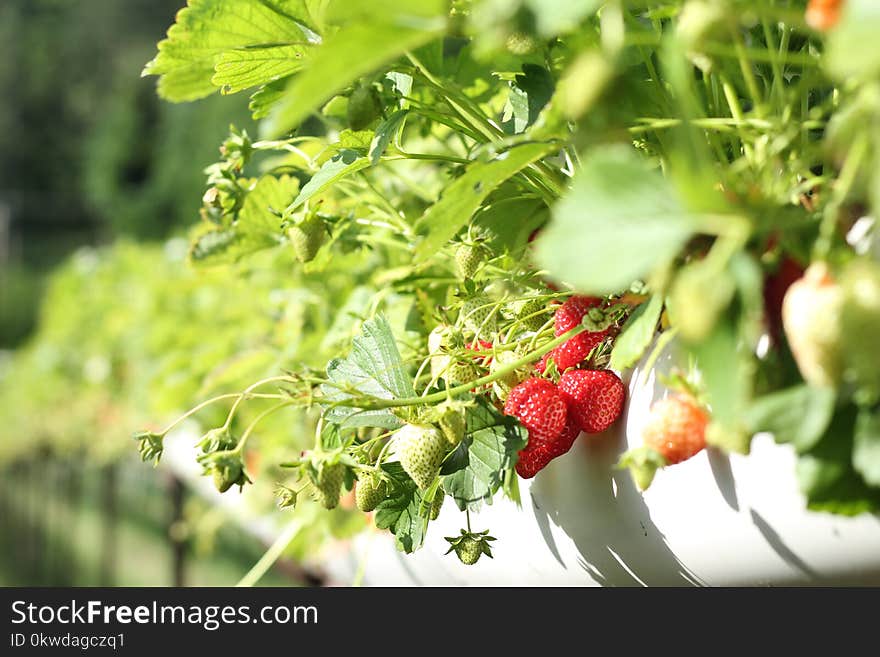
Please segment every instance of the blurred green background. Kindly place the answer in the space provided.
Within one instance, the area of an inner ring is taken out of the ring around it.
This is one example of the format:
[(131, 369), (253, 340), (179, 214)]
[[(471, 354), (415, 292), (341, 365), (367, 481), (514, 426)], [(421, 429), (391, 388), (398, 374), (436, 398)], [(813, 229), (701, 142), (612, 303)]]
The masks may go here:
[[(4, 0), (0, 5), (0, 40), (6, 47), (0, 70), (0, 260), (0, 585), (232, 585), (248, 570), (266, 549), (266, 540), (231, 520), (168, 468), (153, 469), (138, 460), (130, 432), (161, 415), (186, 409), (212, 375), (218, 384), (238, 380), (227, 369), (213, 370), (225, 355), (246, 351), (266, 370), (269, 324), (277, 319), (268, 286), (219, 277), (213, 287), (186, 268), (184, 229), (197, 221), (205, 167), (213, 161), (231, 123), (248, 128), (246, 98), (212, 98), (196, 104), (174, 105), (157, 100), (154, 80), (139, 77), (183, 0)], [(310, 581), (308, 573), (283, 559), (260, 583), (291, 585)], [(190, 318), (185, 328), (163, 317)]]

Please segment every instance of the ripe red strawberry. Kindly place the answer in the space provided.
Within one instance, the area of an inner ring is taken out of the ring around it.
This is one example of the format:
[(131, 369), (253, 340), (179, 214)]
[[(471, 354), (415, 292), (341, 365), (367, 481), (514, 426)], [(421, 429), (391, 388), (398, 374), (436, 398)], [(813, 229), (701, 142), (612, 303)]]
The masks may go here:
[[(578, 334), (552, 351), (551, 356), (555, 361), (558, 371), (562, 372), (581, 363), (589, 354), (607, 335), (608, 330), (596, 332), (586, 332)], [(571, 297), (556, 310), (554, 316), (554, 332), (557, 337), (578, 326), (587, 312), (591, 309), (601, 304), (601, 299), (595, 297), (581, 296), (576, 295)], [(539, 363), (539, 372), (543, 370)]]
[(621, 413), (625, 396), (625, 386), (619, 377), (611, 370), (569, 370), (561, 376), (558, 386), (560, 393), (567, 403), (569, 415), (573, 416), (582, 430), (587, 433), (600, 433), (613, 424)]
[(527, 446), (518, 453), (518, 461), (515, 468), (521, 478), (532, 478), (552, 460), (568, 452), (581, 431), (578, 422), (571, 415), (559, 435), (550, 440), (544, 440), (541, 434), (530, 432)]
[(567, 415), (566, 405), (555, 384), (545, 379), (535, 377), (531, 377), (512, 389), (504, 405), (504, 414), (516, 417), (529, 431), (531, 435), (535, 435), (542, 441), (547, 441), (555, 439), (565, 426)]
[(585, 360), (592, 350), (606, 338), (608, 330), (597, 332), (583, 332), (573, 337), (553, 350), (550, 355), (554, 360), (559, 372), (563, 372), (568, 369), (576, 366)]
[[(477, 352), (490, 352), (493, 348), (493, 344), (488, 341), (480, 339), (479, 341), (470, 342), (465, 345), (466, 349)], [(484, 355), (479, 355), (474, 358), (479, 361), (482, 365), (487, 366), (492, 362), (492, 355), (482, 356)]]
[(540, 374), (544, 374), (547, 367), (548, 361), (552, 354), (552, 350), (551, 352), (544, 354), (540, 360), (535, 365), (535, 370)]
[(642, 434), (644, 444), (660, 453), (668, 465), (673, 465), (692, 457), (705, 447), (705, 432), (710, 418), (705, 409), (697, 403), (693, 397), (682, 393), (656, 402), (651, 408), (648, 420)]
[(555, 334), (557, 337), (577, 326), (590, 308), (596, 307), (601, 304), (601, 299), (596, 297), (582, 296), (575, 295), (571, 297), (557, 309), (554, 316)]

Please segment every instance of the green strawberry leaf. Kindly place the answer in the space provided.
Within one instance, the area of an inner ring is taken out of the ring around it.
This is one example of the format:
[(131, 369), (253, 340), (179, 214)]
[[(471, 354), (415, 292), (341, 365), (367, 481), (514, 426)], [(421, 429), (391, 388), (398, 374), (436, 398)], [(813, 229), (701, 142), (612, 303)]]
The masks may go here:
[(313, 46), (305, 43), (279, 46), (268, 46), (257, 49), (235, 50), (223, 52), (216, 58), (215, 73), (211, 80), (212, 84), (220, 88), (222, 94), (232, 94), (246, 89), (263, 85), (286, 78), (302, 69), (306, 58)]
[(474, 217), (474, 223), (486, 229), (490, 236), (488, 243), (490, 250), (495, 253), (509, 252), (513, 254), (520, 254), (528, 242), (528, 237), (548, 220), (549, 213), (542, 201), (532, 198), (521, 198), (504, 194), (505, 189), (503, 185), (499, 190), (497, 202), (490, 198)]
[(845, 515), (855, 515), (880, 509), (880, 488), (871, 488), (853, 467), (854, 430), (857, 416), (855, 406), (847, 405), (838, 410), (821, 439), (806, 453), (799, 457), (796, 470), (800, 488), (807, 498), (807, 508), (816, 511), (824, 511)]
[(616, 340), (611, 354), (610, 367), (616, 370), (623, 370), (633, 365), (643, 354), (653, 339), (663, 306), (663, 295), (654, 294), (650, 300), (642, 304), (634, 311), (625, 324), (621, 333)]
[(393, 3), (384, 3), (381, 8), (371, 6), (367, 12), (360, 11), (366, 7), (355, 3), (335, 3), (334, 8), (342, 14), (348, 10), (359, 14), (346, 17), (350, 20), (325, 40), (312, 56), (307, 68), (293, 79), (283, 99), (278, 103), (262, 126), (262, 136), (269, 138), (276, 137), (296, 127), (315, 109), (357, 80), (397, 57), (437, 37), (443, 31), (446, 3), (441, 0), (399, 0)]
[(358, 151), (350, 149), (343, 149), (335, 156), (326, 162), (322, 166), (302, 188), (299, 194), (287, 208), (287, 212), (293, 212), (314, 196), (323, 192), (340, 180), (347, 176), (370, 166), (370, 160), (362, 156)]
[(230, 92), (270, 82), (299, 70), (317, 35), (312, 31), (319, 25), (306, 0), (189, 0), (188, 6), (177, 13), (175, 24), (169, 29), (167, 38), (159, 43), (157, 56), (145, 66), (143, 75), (159, 75), (158, 91), (162, 97), (175, 102), (192, 101), (209, 95), (221, 87)]
[(422, 494), (397, 461), (382, 464), (382, 469), (390, 476), (391, 488), (388, 498), (381, 502), (375, 510), (375, 524), (380, 529), (388, 529), (395, 537), (396, 546), (403, 552), (411, 553), (420, 548), (423, 542), (428, 519), (420, 514), (422, 503)]
[(536, 121), (541, 111), (552, 97), (554, 90), (554, 82), (551, 74), (543, 67), (528, 63), (523, 65), (521, 74), (517, 75), (511, 87), (508, 103), (502, 122), (505, 131), (514, 134), (518, 134), (523, 132)]
[[(322, 386), (323, 397), (327, 402), (338, 403), (351, 398), (352, 394), (345, 388), (350, 388), (362, 394), (382, 399), (392, 399), (416, 396), (411, 381), (404, 369), (399, 351), (389, 324), (382, 315), (364, 322), (360, 334), (352, 340), (352, 351), (346, 359), (332, 359), (327, 367), (328, 378), (336, 385), (326, 384)], [(388, 409), (365, 411), (354, 407), (342, 405), (333, 405), (328, 407), (325, 417), (344, 428), (368, 426), (396, 429), (404, 424)]]
[(799, 385), (763, 396), (753, 401), (746, 414), (746, 422), (750, 432), (771, 432), (778, 443), (791, 443), (798, 452), (804, 452), (814, 447), (826, 431), (834, 413), (836, 395), (833, 389)]
[(422, 261), (434, 255), (467, 223), (493, 190), (528, 165), (559, 149), (558, 144), (546, 143), (529, 143), (512, 148), (488, 162), (479, 161), (471, 163), (465, 172), (445, 189), (440, 200), (430, 207), (416, 223), (416, 230), (423, 238), (416, 248), (415, 255), (416, 261)]
[(262, 86), (255, 92), (251, 95), (248, 107), (254, 120), (265, 118), (269, 113), (274, 105), (284, 94), (286, 87), (289, 82), (289, 78), (283, 78)]
[(535, 243), (538, 264), (559, 280), (569, 283), (581, 292), (599, 294), (613, 293), (626, 288), (636, 279), (643, 279), (657, 268), (665, 265), (673, 259), (698, 226), (697, 219), (688, 213), (677, 196), (671, 183), (657, 170), (649, 167), (633, 148), (617, 145), (593, 150), (586, 158), (572, 182), (570, 191), (554, 206), (552, 221)]
[(278, 211), (284, 208), (298, 188), (298, 180), (288, 176), (263, 176), (247, 195), (237, 219), (231, 226), (218, 228), (205, 224), (209, 229), (197, 233), (191, 246), (190, 255), (191, 261), (198, 264), (215, 265), (235, 262), (246, 256), (261, 250), (279, 245), (282, 241), (282, 234), (280, 228), (281, 220), (271, 210)]
[(467, 436), (463, 443), (467, 442), (467, 459), (457, 459), (456, 463), (463, 467), (441, 477), (443, 489), (453, 498), (460, 509), (478, 510), (483, 502), (491, 503), (492, 498), (503, 483), (505, 471), (515, 464), (517, 452), (525, 447), (527, 438), (525, 429), (512, 418), (501, 414), (483, 397), (477, 399), (477, 404), (468, 410), (467, 421)]
[(735, 426), (747, 406), (749, 397), (748, 378), (745, 374), (747, 366), (747, 356), (742, 349), (735, 326), (726, 318), (717, 324), (712, 333), (701, 343), (689, 346), (691, 353), (695, 355), (705, 389), (708, 403), (711, 405), (713, 418), (726, 426)]
[(467, 467), (469, 463), (469, 442), (467, 438), (463, 438), (453, 451), (448, 454), (441, 465), (440, 476), (454, 473)]
[(398, 110), (380, 123), (376, 129), (374, 137), (370, 146), (369, 153), (370, 161), (372, 165), (377, 165), (388, 146), (395, 138), (400, 131), (408, 114), (408, 110)]
[(855, 426), (854, 445), (852, 458), (854, 467), (868, 484), (875, 487), (880, 487), (880, 411), (865, 409), (860, 409)]

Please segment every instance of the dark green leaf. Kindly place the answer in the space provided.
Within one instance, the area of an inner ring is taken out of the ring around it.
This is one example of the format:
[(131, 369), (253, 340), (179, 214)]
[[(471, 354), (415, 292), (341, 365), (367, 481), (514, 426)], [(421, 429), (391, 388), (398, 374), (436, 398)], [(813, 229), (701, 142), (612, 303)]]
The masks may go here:
[(451, 474), (465, 468), (469, 463), (468, 440), (463, 439), (458, 445), (444, 460), (441, 467), (440, 474), (443, 475)]
[(802, 491), (807, 497), (808, 508), (815, 511), (826, 511), (844, 515), (855, 515), (880, 509), (880, 489), (869, 487), (854, 469), (852, 462), (853, 437), (856, 414), (854, 406), (845, 406), (837, 410), (827, 430), (818, 443), (809, 452), (799, 457), (797, 465), (797, 476)]
[(397, 548), (407, 553), (411, 553), (421, 547), (428, 520), (419, 513), (422, 502), (422, 496), (416, 485), (406, 474), (397, 462), (383, 464), (382, 468), (391, 477), (391, 491), (388, 498), (380, 503), (376, 509), (375, 518), (376, 526), (381, 529), (389, 529), (395, 536)]
[(530, 164), (559, 149), (558, 145), (543, 143), (529, 143), (514, 148), (487, 162), (475, 162), (469, 165), (466, 172), (447, 187), (439, 201), (429, 208), (416, 224), (416, 231), (425, 237), (417, 246), (415, 255), (417, 260), (425, 260), (433, 255), (467, 223), (491, 192), (503, 182)]
[(753, 401), (746, 415), (747, 425), (752, 432), (768, 432), (773, 434), (776, 441), (780, 443), (792, 443), (800, 453), (809, 450), (820, 440), (828, 427), (833, 415), (836, 397), (834, 389), (800, 385), (766, 395)]
[(552, 222), (536, 242), (538, 263), (558, 279), (569, 283), (582, 292), (600, 294), (616, 293), (672, 260), (697, 227), (696, 219), (685, 210), (668, 182), (659, 171), (650, 168), (631, 147), (612, 146), (595, 150), (587, 156), (568, 193), (555, 205)]
[(369, 151), (369, 155), (372, 165), (377, 165), (388, 146), (394, 139), (400, 130), (408, 113), (408, 110), (399, 110), (392, 114), (378, 125)]
[(487, 229), (492, 237), (488, 244), (491, 250), (496, 253), (510, 252), (518, 255), (526, 245), (531, 234), (548, 220), (549, 212), (543, 202), (534, 198), (511, 197), (505, 194), (506, 189), (503, 185), (498, 192), (499, 200), (489, 199), (489, 203), (483, 206), (473, 220), (476, 224)]
[(624, 326), (622, 332), (616, 340), (611, 354), (610, 367), (617, 370), (623, 370), (633, 365), (643, 354), (653, 339), (663, 306), (663, 299), (661, 295), (654, 294), (649, 301), (641, 304), (632, 314)]
[(511, 88), (509, 101), (513, 133), (518, 134), (522, 132), (536, 121), (541, 111), (549, 101), (554, 91), (554, 82), (552, 76), (545, 68), (532, 64), (524, 64), (522, 68), (523, 73), (516, 76), (515, 81)]
[(880, 412), (863, 409), (858, 414), (855, 426), (853, 457), (853, 464), (855, 468), (861, 475), (865, 482), (871, 486), (880, 487)]
[(502, 485), (505, 471), (515, 463), (517, 452), (526, 446), (526, 430), (516, 421), (499, 413), (489, 402), (480, 397), (476, 406), (468, 410), (467, 423), (467, 464), (460, 469), (442, 477), (442, 487), (453, 498), (460, 509), (477, 510), (483, 502), (490, 503), (494, 494)]

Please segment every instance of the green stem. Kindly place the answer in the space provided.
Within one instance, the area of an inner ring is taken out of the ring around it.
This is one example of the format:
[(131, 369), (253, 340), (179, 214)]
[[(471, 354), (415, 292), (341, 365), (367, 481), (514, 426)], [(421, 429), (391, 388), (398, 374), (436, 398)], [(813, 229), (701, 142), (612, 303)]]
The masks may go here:
[[(163, 430), (160, 435), (165, 435), (185, 420), (210, 405), (220, 401), (241, 397), (242, 393), (228, 393), (214, 397), (203, 402), (194, 407), (176, 419)], [(281, 399), (282, 395), (272, 394), (252, 393), (246, 396), (249, 398), (262, 398)]]
[(250, 424), (245, 430), (236, 446), (232, 451), (233, 453), (240, 454), (242, 451), (249, 437), (257, 425), (266, 417), (274, 413), (283, 408), (293, 405), (295, 402), (288, 400), (271, 407), (260, 413)]
[[(743, 113), (741, 105), (735, 89), (728, 79), (723, 74), (719, 73), (721, 81), (723, 93), (726, 100), (732, 116), (737, 122), (744, 122)], [(749, 162), (753, 161), (754, 154), (750, 144), (746, 143), (740, 134), (740, 141), (744, 152)]]
[(869, 144), (868, 139), (856, 140), (847, 158), (833, 189), (833, 197), (826, 207), (823, 216), (820, 226), (819, 237), (815, 244), (813, 255), (815, 260), (822, 260), (827, 258), (831, 249), (839, 211), (853, 186), (861, 169), (861, 165), (868, 154)]
[(755, 113), (759, 118), (763, 118), (764, 114), (762, 95), (759, 89), (750, 60), (746, 53), (745, 45), (741, 34), (738, 28), (734, 27), (731, 31), (733, 38), (737, 57), (745, 83), (753, 104)]
[(277, 381), (291, 381), (289, 376), (283, 375), (285, 376), (276, 376), (263, 379), (249, 386), (242, 392), (238, 394), (238, 399), (233, 403), (226, 420), (222, 428), (227, 430), (231, 425), (232, 419), (233, 419), (238, 407), (245, 398), (255, 389), (265, 384)]
[(286, 548), (290, 543), (303, 528), (305, 525), (303, 521), (297, 518), (289, 524), (252, 568), (241, 579), (236, 585), (236, 587), (252, 587), (261, 579), (281, 556)]

